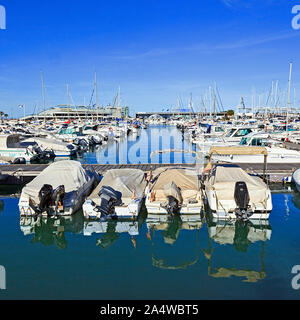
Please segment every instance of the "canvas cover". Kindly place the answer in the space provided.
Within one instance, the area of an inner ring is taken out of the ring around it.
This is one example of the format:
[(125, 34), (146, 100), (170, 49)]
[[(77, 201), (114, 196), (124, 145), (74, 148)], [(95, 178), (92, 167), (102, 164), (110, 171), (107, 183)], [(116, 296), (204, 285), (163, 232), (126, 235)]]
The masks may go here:
[(66, 193), (76, 190), (81, 187), (85, 184), (91, 179), (79, 162), (70, 160), (66, 160), (53, 163), (39, 174), (35, 179), (24, 187), (22, 192), (30, 196), (33, 200), (38, 201), (38, 195), (40, 191), (44, 184), (50, 184), (55, 190), (59, 185), (64, 185)]
[(155, 199), (159, 201), (165, 201), (166, 199), (165, 186), (172, 182), (180, 189), (181, 194), (183, 201), (190, 199), (195, 199), (198, 193), (199, 189), (199, 185), (197, 172), (191, 169), (165, 168), (159, 168), (153, 172), (153, 179), (156, 179), (153, 186), (152, 190), (154, 191), (155, 195)]
[(267, 156), (268, 156), (268, 153), (265, 147), (258, 147), (250, 146), (252, 147), (240, 146), (225, 146), (227, 147), (221, 146), (214, 146), (210, 148), (210, 156), (214, 154), (225, 155), (252, 155), (261, 154)]
[(250, 198), (250, 202), (254, 204), (257, 203), (264, 203), (265, 199), (266, 192), (268, 189), (267, 185), (258, 177), (251, 176), (247, 174), (244, 170), (237, 166), (233, 165), (217, 165), (213, 170), (212, 174), (207, 185), (208, 188), (211, 188), (216, 191), (218, 201), (219, 200), (230, 200), (234, 199), (234, 195), (235, 187), (236, 182), (244, 181), (246, 183)]
[(100, 203), (99, 192), (102, 186), (106, 186), (110, 187), (117, 191), (122, 193), (122, 202), (129, 202), (127, 200), (132, 198), (133, 192), (135, 192), (135, 198), (144, 198), (144, 191), (146, 187), (146, 181), (144, 172), (138, 169), (113, 169), (108, 171), (104, 174), (103, 178), (99, 184), (93, 192), (88, 198), (94, 202), (99, 205)]
[(180, 190), (176, 184), (172, 181), (170, 182), (164, 186), (164, 193), (166, 197), (171, 196), (175, 198), (178, 202), (180, 204), (181, 204), (183, 200), (182, 197)]

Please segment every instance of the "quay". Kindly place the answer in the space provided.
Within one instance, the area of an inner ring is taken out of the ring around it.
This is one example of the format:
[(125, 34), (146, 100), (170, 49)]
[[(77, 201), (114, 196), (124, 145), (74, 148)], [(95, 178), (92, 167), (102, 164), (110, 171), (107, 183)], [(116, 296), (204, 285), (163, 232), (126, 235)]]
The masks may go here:
[[(0, 184), (20, 184), (27, 183), (34, 179), (38, 175), (49, 165), (47, 164), (27, 164), (25, 165), (1, 165), (0, 170), (2, 175), (9, 176), (8, 183), (4, 181), (0, 182)], [(130, 168), (135, 169), (140, 169), (146, 173), (150, 171), (152, 165), (152, 170), (162, 167), (195, 167), (195, 164), (124, 164), (87, 164), (82, 167), (95, 170), (97, 173), (102, 174), (111, 169), (126, 169)], [(293, 164), (273, 163), (267, 165), (267, 178), (270, 183), (279, 183), (290, 180), (294, 171), (299, 168), (299, 164), (295, 163)], [(258, 164), (236, 163), (249, 174), (261, 176), (263, 175), (263, 164)]]

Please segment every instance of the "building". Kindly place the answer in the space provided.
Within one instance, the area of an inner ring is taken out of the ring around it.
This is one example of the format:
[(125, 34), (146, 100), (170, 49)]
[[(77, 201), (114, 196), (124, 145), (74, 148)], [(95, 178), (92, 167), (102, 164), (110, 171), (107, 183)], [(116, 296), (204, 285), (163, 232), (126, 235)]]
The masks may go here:
[(35, 119), (42, 120), (57, 120), (80, 119), (97, 119), (102, 120), (100, 119), (119, 118), (125, 118), (129, 116), (129, 107), (117, 107), (109, 105), (106, 107), (95, 107), (75, 106), (69, 107), (65, 105), (58, 105), (58, 106), (48, 109), (36, 115), (25, 116), (25, 120)]

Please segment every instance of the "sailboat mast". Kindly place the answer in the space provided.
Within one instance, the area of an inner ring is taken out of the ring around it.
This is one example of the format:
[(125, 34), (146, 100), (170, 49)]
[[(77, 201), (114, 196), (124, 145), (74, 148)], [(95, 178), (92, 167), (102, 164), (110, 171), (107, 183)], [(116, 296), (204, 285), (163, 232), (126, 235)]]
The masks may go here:
[(288, 95), (288, 105), (287, 110), (286, 125), (286, 132), (288, 132), (288, 125), (289, 117), (290, 101), (291, 85), (292, 68), (292, 61), (290, 64), (289, 82)]
[(95, 87), (96, 99), (96, 103), (97, 117), (97, 122), (98, 120), (98, 94), (97, 79), (97, 73), (95, 70)]
[(70, 112), (69, 107), (70, 109), (69, 96), (69, 84), (67, 84), (67, 103), (68, 115), (68, 119), (70, 119)]
[(46, 125), (46, 121), (45, 106), (45, 99), (44, 84), (43, 73), (41, 72), (42, 88), (43, 105), (44, 121), (44, 126)]

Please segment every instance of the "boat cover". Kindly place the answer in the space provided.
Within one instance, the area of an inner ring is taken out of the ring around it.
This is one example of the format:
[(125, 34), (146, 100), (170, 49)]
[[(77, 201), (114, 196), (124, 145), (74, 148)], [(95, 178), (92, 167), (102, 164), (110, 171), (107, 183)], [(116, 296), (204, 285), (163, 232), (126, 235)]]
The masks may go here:
[(146, 182), (145, 175), (143, 171), (138, 169), (113, 169), (108, 171), (104, 174), (103, 178), (99, 184), (93, 192), (88, 198), (98, 205), (100, 204), (100, 200), (99, 193), (101, 187), (106, 186), (110, 187), (117, 191), (122, 193), (122, 201), (125, 202), (127, 201), (124, 199), (131, 199), (134, 191), (135, 193), (135, 198), (139, 199), (144, 197), (144, 191), (146, 187)]
[(183, 201), (181, 193), (177, 185), (172, 181), (170, 182), (164, 186), (164, 193), (166, 197), (171, 196), (175, 198), (178, 202), (180, 205)]
[(88, 182), (91, 178), (79, 162), (70, 160), (63, 161), (59, 161), (52, 164), (44, 170), (31, 182), (24, 187), (22, 192), (23, 192), (29, 196), (38, 203), (38, 195), (43, 185), (47, 184), (52, 185), (53, 189), (56, 189), (58, 186), (63, 185), (65, 186), (65, 192), (68, 193), (74, 191), (78, 189)]
[(206, 186), (216, 191), (218, 201), (219, 200), (230, 200), (234, 199), (234, 195), (235, 187), (236, 182), (244, 181), (246, 183), (250, 198), (250, 202), (254, 204), (257, 203), (263, 203), (266, 199), (266, 193), (268, 189), (267, 185), (258, 177), (251, 176), (241, 168), (235, 165), (217, 165), (213, 170), (212, 174), (209, 180), (209, 182)]
[(199, 189), (199, 185), (197, 171), (190, 169), (166, 168), (159, 168), (153, 172), (153, 179), (158, 179), (154, 183), (154, 185), (152, 189), (155, 193), (155, 199), (158, 201), (164, 201), (167, 199), (165, 189), (166, 191), (166, 186), (172, 182), (180, 189), (181, 195), (183, 200), (195, 199), (198, 193)]

